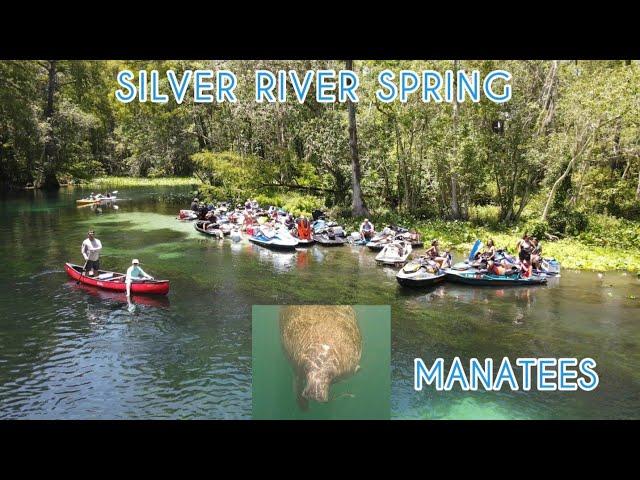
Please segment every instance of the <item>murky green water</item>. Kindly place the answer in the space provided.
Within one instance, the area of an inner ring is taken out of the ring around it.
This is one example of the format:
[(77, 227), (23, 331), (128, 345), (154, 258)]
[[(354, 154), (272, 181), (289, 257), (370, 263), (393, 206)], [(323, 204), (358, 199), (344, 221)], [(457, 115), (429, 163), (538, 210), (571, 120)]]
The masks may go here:
[(390, 310), (388, 306), (366, 306), (356, 305), (354, 309), (362, 340), (362, 353), (358, 372), (333, 384), (330, 389), (330, 401), (324, 404), (312, 401), (305, 405), (298, 403), (294, 371), (284, 352), (279, 325), (279, 310), (277, 306), (255, 306), (253, 311), (252, 336), (253, 361), (252, 394), (254, 419), (390, 419)]
[[(3, 266), (0, 275), (0, 418), (250, 418), (252, 412), (251, 387), (251, 305), (326, 303), (392, 306), (391, 418), (640, 418), (640, 281), (633, 275), (563, 272), (563, 277), (545, 287), (496, 290), (444, 285), (430, 292), (405, 291), (396, 284), (393, 269), (376, 267), (372, 254), (362, 247), (313, 248), (292, 254), (271, 252), (244, 241), (239, 244), (205, 238), (194, 231), (192, 225), (174, 220), (179, 206), (153, 202), (152, 192), (175, 192), (179, 189), (120, 189), (118, 209), (104, 208), (102, 213), (75, 206), (75, 200), (88, 192), (63, 189), (49, 196), (41, 192), (25, 192), (0, 200), (0, 254)], [(600, 384), (595, 392), (559, 393), (509, 392), (482, 393), (413, 391), (413, 358), (455, 357), (468, 358), (591, 356), (597, 361)], [(84, 288), (67, 279), (62, 267), (65, 261), (81, 262), (80, 246), (88, 227), (94, 227), (103, 243), (102, 266), (123, 271), (133, 257), (140, 258), (147, 273), (172, 280), (169, 299), (127, 305), (124, 296)]]

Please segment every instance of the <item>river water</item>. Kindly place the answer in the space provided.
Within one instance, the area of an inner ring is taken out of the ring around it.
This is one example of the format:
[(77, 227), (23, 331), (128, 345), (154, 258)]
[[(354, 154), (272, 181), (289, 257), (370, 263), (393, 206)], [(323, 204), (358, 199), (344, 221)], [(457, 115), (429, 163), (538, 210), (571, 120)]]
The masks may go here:
[[(542, 287), (502, 289), (478, 288), (445, 284), (430, 291), (405, 290), (397, 285), (393, 269), (378, 267), (371, 252), (361, 247), (322, 248), (317, 246), (291, 254), (272, 252), (244, 241), (238, 244), (203, 237), (189, 224), (174, 220), (180, 205), (156, 201), (155, 194), (189, 191), (175, 188), (120, 189), (117, 210), (106, 206), (100, 212), (74, 203), (88, 192), (77, 188), (49, 194), (34, 191), (5, 196), (0, 202), (0, 345), (0, 418), (61, 419), (122, 419), (165, 418), (249, 419), (252, 414), (252, 305), (313, 304), (391, 305), (391, 418), (458, 419), (545, 419), (640, 418), (640, 281), (632, 274), (563, 271), (562, 277)], [(413, 390), (413, 361), (417, 356), (428, 362), (438, 357), (456, 357), (500, 360), (504, 357), (593, 357), (601, 383), (593, 392), (478, 392)], [(171, 280), (171, 291), (167, 299), (135, 299), (130, 306), (124, 296), (79, 286), (68, 279), (62, 267), (66, 261), (81, 263), (80, 244), (92, 226), (103, 244), (102, 267), (123, 272), (135, 256), (150, 275)]]

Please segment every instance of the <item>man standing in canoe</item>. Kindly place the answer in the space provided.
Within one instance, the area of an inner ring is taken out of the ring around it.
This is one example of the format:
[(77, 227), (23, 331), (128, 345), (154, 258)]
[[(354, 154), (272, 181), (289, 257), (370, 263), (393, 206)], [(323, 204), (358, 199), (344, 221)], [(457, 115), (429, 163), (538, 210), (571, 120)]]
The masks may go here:
[(125, 280), (126, 288), (126, 292), (127, 297), (130, 297), (131, 291), (131, 286), (134, 281), (139, 280), (153, 280), (154, 278), (150, 276), (143, 271), (139, 265), (140, 263), (138, 259), (133, 259), (132, 264), (127, 270)]
[(95, 231), (89, 230), (87, 239), (84, 240), (81, 247), (81, 252), (85, 260), (84, 272), (86, 272), (88, 268), (89, 270), (88, 276), (93, 276), (95, 271), (97, 273), (99, 269), (99, 257), (102, 245), (99, 239), (95, 238)]

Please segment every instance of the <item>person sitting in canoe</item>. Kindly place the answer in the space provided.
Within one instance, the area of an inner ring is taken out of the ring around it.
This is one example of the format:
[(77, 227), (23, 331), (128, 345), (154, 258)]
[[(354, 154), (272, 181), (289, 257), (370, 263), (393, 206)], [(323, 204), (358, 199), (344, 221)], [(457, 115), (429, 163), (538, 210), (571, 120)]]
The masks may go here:
[(375, 229), (373, 224), (366, 217), (360, 227), (360, 234), (362, 239), (369, 241), (371, 240), (375, 233)]
[(197, 212), (199, 209), (199, 202), (198, 198), (194, 198), (190, 206), (190, 209)]
[(93, 276), (94, 272), (98, 272), (99, 268), (99, 257), (102, 245), (99, 239), (95, 238), (95, 234), (94, 230), (89, 230), (87, 237), (83, 242), (81, 246), (81, 252), (85, 260), (84, 272), (89, 269), (88, 276)]
[(147, 280), (154, 280), (154, 278), (145, 273), (139, 265), (140, 263), (138, 259), (133, 259), (132, 264), (127, 270), (125, 280), (126, 288), (126, 292), (127, 297), (130, 297), (131, 285), (134, 281)]

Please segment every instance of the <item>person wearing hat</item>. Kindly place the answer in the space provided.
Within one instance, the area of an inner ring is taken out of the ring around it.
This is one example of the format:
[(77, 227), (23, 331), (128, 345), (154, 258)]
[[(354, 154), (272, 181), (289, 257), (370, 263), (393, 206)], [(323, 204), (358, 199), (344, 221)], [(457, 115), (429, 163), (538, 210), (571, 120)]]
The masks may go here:
[(85, 260), (84, 272), (85, 271), (89, 270), (88, 276), (93, 276), (99, 269), (99, 258), (102, 245), (99, 239), (95, 238), (95, 233), (93, 229), (88, 232), (88, 236), (83, 242), (81, 246), (81, 252)]
[(139, 259), (133, 259), (132, 264), (127, 270), (125, 280), (126, 287), (127, 297), (130, 297), (130, 293), (131, 285), (134, 281), (145, 280), (153, 280), (154, 278), (145, 273), (139, 265), (140, 265)]

